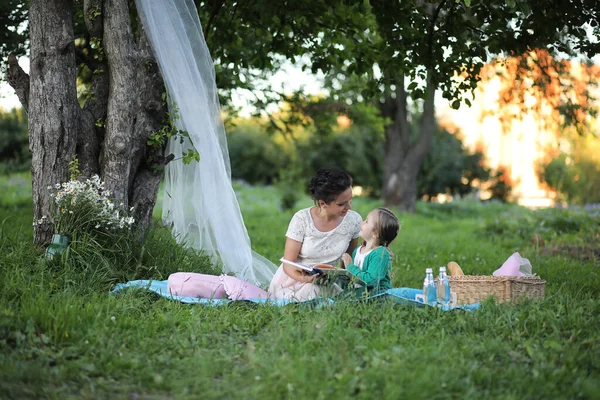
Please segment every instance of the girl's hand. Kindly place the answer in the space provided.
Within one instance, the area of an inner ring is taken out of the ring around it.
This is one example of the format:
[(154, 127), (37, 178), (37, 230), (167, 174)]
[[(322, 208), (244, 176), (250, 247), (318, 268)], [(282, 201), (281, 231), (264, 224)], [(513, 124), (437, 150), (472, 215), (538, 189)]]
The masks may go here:
[(342, 256), (342, 262), (344, 263), (344, 267), (345, 267), (349, 266), (347, 265), (352, 263), (352, 258), (349, 254), (345, 253)]

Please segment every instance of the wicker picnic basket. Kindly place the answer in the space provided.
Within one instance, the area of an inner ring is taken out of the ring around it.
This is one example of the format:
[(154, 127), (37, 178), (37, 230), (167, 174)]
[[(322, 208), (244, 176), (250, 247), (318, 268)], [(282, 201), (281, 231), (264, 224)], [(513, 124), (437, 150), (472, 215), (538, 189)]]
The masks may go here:
[(517, 277), (475, 276), (464, 275), (460, 276), (448, 276), (449, 280), (451, 291), (456, 293), (456, 298), (457, 304), (472, 304), (483, 300), (490, 296), (495, 296), (499, 303), (508, 301), (517, 302), (522, 298), (540, 298), (544, 296), (545, 286), (545, 282), (539, 276), (527, 277)]

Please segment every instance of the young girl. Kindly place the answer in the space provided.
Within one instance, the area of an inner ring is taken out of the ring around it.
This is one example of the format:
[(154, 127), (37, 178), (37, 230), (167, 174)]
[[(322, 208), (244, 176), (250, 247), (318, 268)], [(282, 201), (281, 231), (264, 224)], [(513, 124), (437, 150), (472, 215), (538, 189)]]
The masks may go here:
[(366, 283), (366, 289), (371, 290), (389, 289), (391, 286), (390, 272), (391, 268), (391, 253), (387, 247), (396, 237), (399, 231), (399, 222), (397, 218), (391, 211), (386, 208), (378, 208), (371, 211), (361, 225), (360, 236), (363, 240), (363, 244), (353, 252), (352, 258), (347, 254), (342, 255), (342, 260), (347, 270)]

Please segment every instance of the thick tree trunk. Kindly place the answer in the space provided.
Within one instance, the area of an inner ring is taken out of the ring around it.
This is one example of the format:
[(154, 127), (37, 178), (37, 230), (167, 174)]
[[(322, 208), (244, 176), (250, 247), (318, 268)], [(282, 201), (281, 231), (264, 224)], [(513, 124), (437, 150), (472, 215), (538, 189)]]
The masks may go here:
[[(75, 60), (71, 0), (31, 0), (29, 15), (30, 37), (30, 58), (29, 131), (30, 150), (32, 154), (32, 183), (34, 210), (34, 219), (38, 220), (45, 216), (49, 216), (52, 204), (48, 187), (64, 181), (68, 178), (68, 164), (75, 152), (77, 136), (79, 129), (79, 114), (80, 108), (77, 102), (76, 79), (77, 70)], [(44, 223), (34, 227), (34, 242), (40, 244), (48, 242), (53, 232), (52, 224)]]
[(137, 101), (136, 73), (140, 66), (131, 29), (128, 4), (127, 0), (106, 0), (104, 10), (104, 48), (108, 60), (109, 88), (103, 158), (101, 165), (102, 176), (105, 182), (107, 189), (111, 191), (116, 203), (128, 208), (132, 166), (131, 151), (136, 121)]
[(147, 145), (148, 135), (159, 130), (164, 122), (166, 114), (166, 108), (162, 100), (162, 95), (165, 91), (161, 74), (152, 54), (150, 45), (144, 32), (140, 30), (138, 46), (141, 68), (138, 73), (139, 103), (132, 145), (132, 167), (129, 200), (129, 204), (134, 207), (134, 214), (139, 230), (144, 234), (152, 224), (152, 214), (157, 198), (160, 181), (163, 175), (165, 162), (163, 148), (151, 147)]
[[(161, 75), (144, 32), (140, 28), (138, 44), (134, 43), (131, 29), (128, 2), (124, 0), (85, 0), (84, 13), (96, 16), (85, 20), (91, 36), (103, 37), (108, 63), (108, 73), (95, 73), (91, 88), (94, 95), (93, 102), (87, 101), (84, 110), (94, 117), (83, 120), (106, 121), (106, 127), (102, 124), (95, 124), (96, 137), (103, 143), (102, 177), (117, 202), (127, 207), (133, 206), (135, 210), (134, 217), (143, 236), (152, 224), (152, 214), (156, 201), (160, 182), (164, 169), (163, 148), (151, 148), (147, 146), (148, 135), (160, 129), (163, 124), (166, 110), (162, 100), (162, 95), (165, 91)], [(107, 67), (100, 65), (102, 69)], [(81, 151), (86, 149), (82, 146)]]
[(429, 82), (426, 91), (423, 113), (421, 117), (418, 136), (415, 142), (411, 143), (406, 103), (407, 95), (403, 86), (403, 79), (400, 79), (395, 99), (389, 98), (383, 109), (383, 115), (391, 118), (392, 122), (386, 129), (385, 134), (386, 138), (384, 158), (384, 169), (383, 198), (385, 206), (395, 206), (406, 212), (415, 212), (417, 197), (417, 177), (424, 159), (430, 149), (435, 128), (434, 99), (435, 87), (433, 83)]

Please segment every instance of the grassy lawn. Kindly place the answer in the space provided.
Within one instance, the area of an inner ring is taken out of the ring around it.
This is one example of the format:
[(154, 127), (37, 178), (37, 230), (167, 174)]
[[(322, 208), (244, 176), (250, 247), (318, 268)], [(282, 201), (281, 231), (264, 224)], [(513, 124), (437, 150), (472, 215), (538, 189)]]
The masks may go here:
[[(486, 301), (478, 312), (445, 312), (380, 303), (337, 303), (332, 308), (313, 309), (293, 304), (282, 308), (235, 303), (221, 308), (179, 304), (146, 292), (130, 292), (116, 297), (109, 292), (115, 283), (131, 279), (165, 279), (174, 271), (213, 272), (205, 256), (177, 248), (164, 228), (155, 228), (137, 259), (130, 261), (74, 254), (67, 263), (45, 263), (42, 250), (31, 245), (32, 227), (31, 189), (28, 175), (0, 177), (0, 398), (199, 398), (203, 399), (246, 398), (340, 399), (347, 398), (448, 398), (555, 399), (600, 398), (600, 279), (598, 259), (593, 256), (600, 241), (600, 218), (597, 209), (533, 212), (513, 206), (464, 202), (439, 206), (420, 204), (416, 215), (401, 215), (402, 231), (394, 243), (394, 286), (420, 287), (426, 266), (436, 268), (454, 259), (467, 274), (490, 275), (515, 250), (531, 261), (535, 272), (547, 281), (545, 300), (514, 305)], [(235, 186), (254, 249), (273, 261), (282, 256), (286, 226), (294, 211), (280, 211), (278, 193), (272, 188)], [(363, 216), (379, 202), (358, 197), (352, 205)], [(535, 246), (530, 240), (533, 233), (543, 236), (546, 247)], [(302, 198), (296, 209), (312, 204), (308, 198)]]

